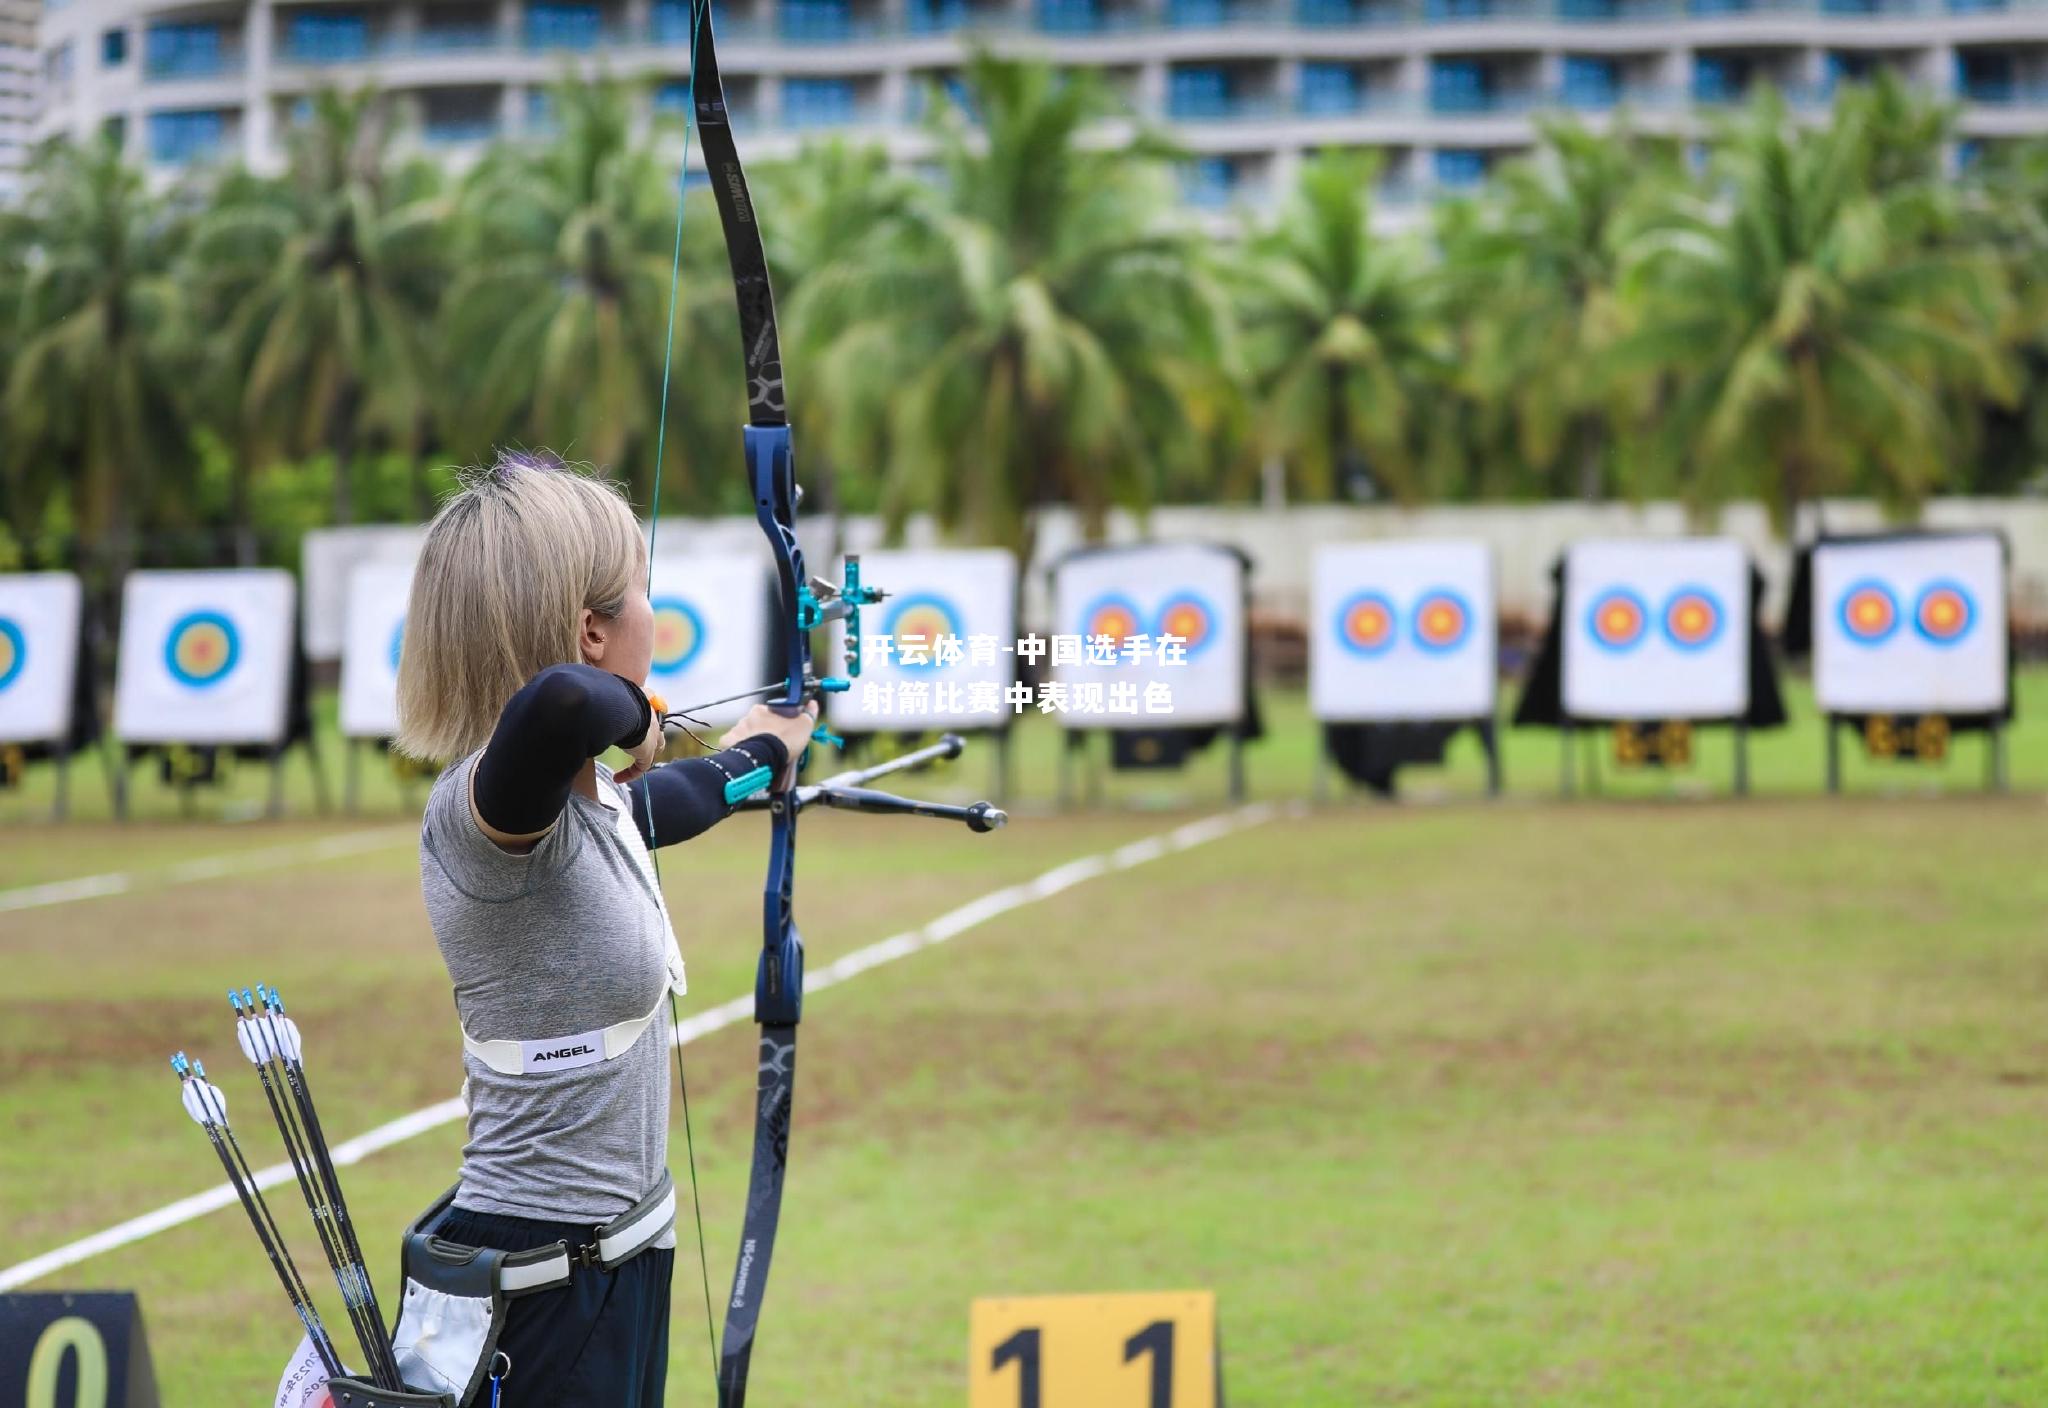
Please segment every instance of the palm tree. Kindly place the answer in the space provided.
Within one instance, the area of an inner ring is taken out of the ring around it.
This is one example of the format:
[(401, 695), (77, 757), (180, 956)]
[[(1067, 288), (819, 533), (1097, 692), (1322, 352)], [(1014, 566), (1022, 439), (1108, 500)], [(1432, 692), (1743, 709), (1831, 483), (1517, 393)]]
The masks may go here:
[(913, 509), (929, 509), (947, 526), (1028, 554), (1035, 540), (1035, 509), (1056, 502), (1076, 505), (1089, 532), (1099, 533), (1111, 504), (1145, 505), (1168, 467), (1204, 453), (1202, 428), (1181, 391), (1196, 367), (1229, 357), (1227, 309), (1189, 230), (1170, 223), (1165, 148), (1145, 135), (1118, 149), (1080, 140), (1085, 128), (1118, 112), (1107, 91), (1092, 77), (981, 54), (966, 69), (965, 104), (941, 103), (930, 119), (940, 179), (916, 188), (900, 214), (808, 276), (797, 303), (806, 346), (817, 349), (806, 371), (809, 394), (828, 418), (831, 456), (840, 463), (887, 459), (883, 507), (896, 522)]
[(118, 582), (135, 560), (137, 527), (152, 522), (153, 511), (185, 492), (191, 461), (189, 426), (179, 393), (184, 329), (178, 283), (171, 273), (185, 230), (109, 140), (45, 147), (33, 164), (24, 215), (26, 256), (19, 294), (20, 343), (8, 372), (4, 400), (12, 516), (25, 536), (56, 522), (68, 524), (82, 544), (101, 551), (108, 581)]
[(1538, 152), (1506, 167), (1468, 220), (1439, 223), (1448, 279), (1454, 289), (1462, 338), (1461, 380), (1474, 400), (1511, 418), (1515, 451), (1542, 493), (1596, 500), (1618, 488), (1615, 450), (1630, 420), (1640, 414), (1638, 387), (1615, 362), (1613, 349), (1629, 327), (1630, 309), (1619, 295), (1622, 253), (1653, 199), (1677, 186), (1683, 171), (1674, 142), (1638, 138), (1625, 128), (1596, 134), (1574, 119), (1541, 121)]
[[(631, 464), (636, 489), (644, 495), (652, 467), (670, 284), (675, 198), (651, 145), (635, 143), (630, 95), (621, 83), (601, 78), (587, 83), (566, 79), (551, 89), (554, 135), (542, 146), (507, 145), (495, 149), (466, 180), (459, 201), (459, 272), (448, 294), (441, 331), (451, 373), (450, 425), (455, 449), (476, 456), (494, 442), (530, 440), (602, 465)], [(692, 299), (731, 301), (729, 279), (712, 280), (707, 272), (682, 284)], [(691, 245), (693, 269), (709, 255), (702, 228)], [(690, 355), (678, 354), (678, 365), (696, 370)], [(714, 359), (714, 371), (738, 359)]]
[(1661, 452), (1685, 469), (1688, 498), (1707, 507), (1741, 494), (1760, 494), (1788, 527), (1800, 504), (1826, 493), (1857, 489), (1912, 506), (1946, 476), (1966, 396), (2009, 401), (2017, 385), (1999, 336), (2007, 298), (1995, 259), (1957, 238), (1952, 195), (1942, 184), (1897, 173), (1882, 182), (1884, 122), (1864, 94), (1845, 95), (1829, 127), (1802, 131), (1775, 95), (1766, 93), (1722, 136), (1708, 195), (1680, 197), (1628, 250), (1625, 284), (1641, 302), (1641, 324), (1620, 355), (1667, 371), (1675, 383), (1656, 435)]
[(194, 259), (230, 308), (223, 345), (239, 383), (242, 450), (253, 463), (279, 455), (300, 457), (324, 451), (333, 460), (333, 518), (339, 524), (354, 519), (353, 474), (366, 440), (418, 448), (432, 379), (431, 345), (426, 337), (444, 267), (438, 173), (424, 161), (394, 167), (387, 158), (389, 135), (379, 97), (367, 90), (348, 95), (323, 91), (287, 135), (289, 170), (281, 182), (231, 181), (201, 229)]
[(1354, 153), (1329, 153), (1306, 162), (1291, 201), (1271, 230), (1252, 241), (1241, 274), (1241, 307), (1268, 452), (1284, 459), (1299, 491), (1317, 499), (1356, 489), (1361, 482), (1403, 498), (1418, 498), (1442, 438), (1429, 413), (1448, 369), (1451, 341), (1441, 316), (1446, 286), (1423, 244), (1414, 238), (1384, 236), (1373, 231), (1371, 192), (1377, 164)]

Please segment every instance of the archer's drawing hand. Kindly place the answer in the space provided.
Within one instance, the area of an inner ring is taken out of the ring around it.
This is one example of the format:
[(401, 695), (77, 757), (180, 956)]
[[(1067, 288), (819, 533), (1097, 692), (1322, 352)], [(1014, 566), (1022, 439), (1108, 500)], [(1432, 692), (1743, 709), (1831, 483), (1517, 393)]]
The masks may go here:
[(659, 705), (650, 708), (649, 726), (644, 736), (629, 752), (632, 763), (614, 774), (615, 780), (621, 784), (627, 784), (646, 773), (655, 763), (665, 743)]
[(793, 785), (798, 763), (809, 744), (819, 711), (817, 701), (808, 701), (795, 715), (784, 713), (766, 704), (757, 704), (720, 739), (720, 747), (731, 747), (751, 737), (771, 735), (781, 739), (788, 751), (790, 764), (782, 781), (783, 786)]

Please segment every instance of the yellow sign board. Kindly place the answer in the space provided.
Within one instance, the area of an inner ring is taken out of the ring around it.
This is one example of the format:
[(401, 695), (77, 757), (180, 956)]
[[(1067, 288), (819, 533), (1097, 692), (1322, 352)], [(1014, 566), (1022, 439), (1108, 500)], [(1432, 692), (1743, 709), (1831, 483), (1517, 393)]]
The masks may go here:
[(977, 1299), (971, 1307), (968, 1408), (1218, 1408), (1222, 1401), (1214, 1293), (1206, 1291)]

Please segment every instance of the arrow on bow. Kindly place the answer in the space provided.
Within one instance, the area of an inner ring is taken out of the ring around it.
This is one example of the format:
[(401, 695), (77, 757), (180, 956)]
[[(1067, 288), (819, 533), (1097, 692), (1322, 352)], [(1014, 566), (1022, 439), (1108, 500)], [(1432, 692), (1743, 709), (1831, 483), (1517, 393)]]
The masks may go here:
[[(844, 622), (849, 677), (860, 674), (860, 608), (883, 600), (883, 593), (860, 580), (858, 558), (847, 558), (845, 582), (836, 585), (810, 578), (794, 528), (801, 492), (796, 480), (774, 304), (758, 221), (733, 136), (718, 66), (709, 0), (691, 0), (690, 105), (721, 221), (737, 301), (748, 408), (742, 447), (757, 520), (769, 543), (777, 574), (783, 647), (783, 679), (733, 698), (767, 697), (775, 710), (792, 717), (824, 694), (846, 690), (846, 679), (821, 679), (813, 673), (811, 631), (835, 620)], [(719, 1408), (741, 1408), (773, 1250), (787, 1166), (805, 959), (793, 912), (798, 815), (810, 805), (958, 821), (981, 833), (1002, 827), (1007, 816), (986, 801), (965, 807), (920, 802), (871, 790), (865, 783), (958, 756), (965, 744), (949, 734), (938, 743), (880, 764), (798, 787), (764, 769), (734, 782), (727, 802), (771, 816), (770, 850), (763, 899), (763, 933), (755, 993), (755, 1019), (760, 1028), (756, 1116), (746, 1212), (718, 1358)], [(684, 186), (679, 172), (676, 232), (649, 544), (658, 518), (681, 245)], [(681, 1083), (687, 1136), (689, 1115), (686, 1079)], [(839, 742), (821, 729), (817, 741)]]

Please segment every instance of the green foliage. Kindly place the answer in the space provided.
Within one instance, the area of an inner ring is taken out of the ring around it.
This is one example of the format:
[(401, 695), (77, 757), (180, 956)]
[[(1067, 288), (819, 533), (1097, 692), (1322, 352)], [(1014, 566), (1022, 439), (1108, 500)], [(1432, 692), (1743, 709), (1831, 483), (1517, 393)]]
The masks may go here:
[[(1692, 162), (1675, 140), (1555, 120), (1483, 190), (1406, 221), (1374, 209), (1375, 162), (1356, 151), (1314, 155), (1272, 217), (1234, 237), (1200, 222), (1173, 195), (1176, 149), (1138, 122), (1100, 77), (978, 55), (958, 96), (931, 93), (927, 167), (894, 171), (880, 150), (833, 139), (751, 174), (784, 318), (784, 352), (814, 506), (933, 516), (958, 536), (1028, 549), (1040, 507), (1070, 505), (1097, 527), (1111, 508), (1242, 497), (1273, 468), (1296, 497), (1433, 499), (1682, 496), (1701, 509), (1759, 496), (1784, 515), (1819, 493), (1875, 494), (1907, 513), (1936, 492), (2007, 492), (2040, 484), (2048, 457), (2048, 397), (2028, 394), (2048, 369), (2048, 143), (2007, 144), (1954, 177), (1952, 112), (1889, 80), (1844, 90), (1828, 122), (1800, 123), (1768, 92), (1714, 131)], [(403, 151), (393, 105), (375, 91), (318, 94), (287, 133), (288, 167), (275, 177), (229, 167), (160, 192), (103, 143), (42, 152), (23, 208), (0, 216), (0, 509), (10, 562), (74, 559), (81, 539), (112, 569), (138, 555), (282, 561), (306, 526), (428, 513), (450, 467), (509, 445), (544, 445), (620, 476), (647, 502), (667, 394), (663, 511), (708, 514), (744, 509), (733, 424), (744, 414), (731, 283), (713, 199), (694, 192), (677, 244), (674, 124), (644, 125), (630, 84), (563, 78), (535, 138), (498, 145), (460, 179)]]

